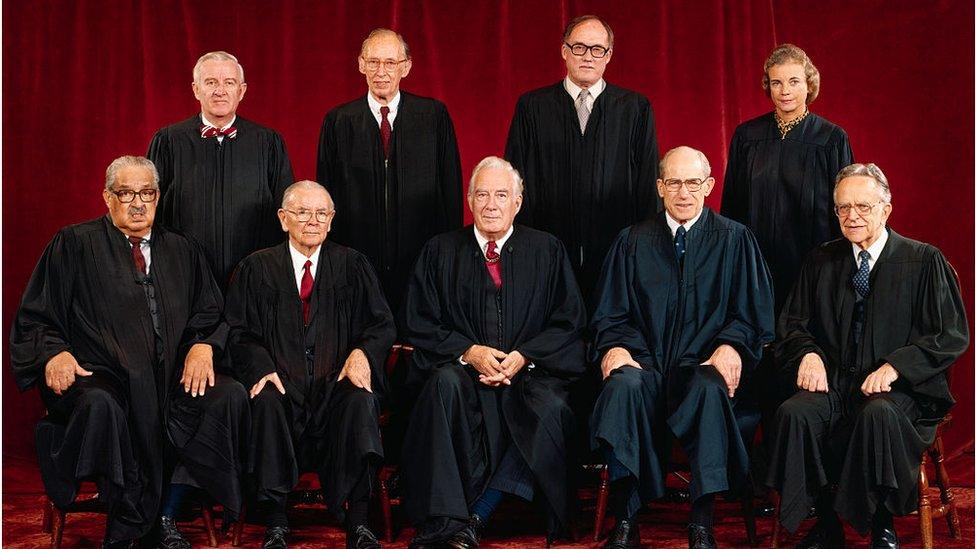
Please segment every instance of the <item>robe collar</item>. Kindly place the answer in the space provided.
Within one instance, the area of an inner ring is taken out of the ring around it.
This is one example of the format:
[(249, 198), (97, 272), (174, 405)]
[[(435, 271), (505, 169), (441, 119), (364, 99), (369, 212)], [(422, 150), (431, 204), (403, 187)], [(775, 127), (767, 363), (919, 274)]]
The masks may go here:
[[(874, 243), (865, 250), (869, 253), (868, 268), (870, 272), (877, 262), (881, 255), (889, 238), (889, 231), (887, 227), (885, 227), (884, 231)], [(860, 264), (859, 254), (863, 250), (855, 244), (851, 243), (851, 245), (856, 266)]]
[[(483, 236), (474, 224), (472, 224), (474, 234), (482, 254), (486, 253), (489, 240)], [(514, 232), (514, 223), (503, 236), (495, 241), (497, 248), (499, 254), (506, 243)]]
[(666, 223), (671, 232), (672, 239), (675, 236), (679, 226), (684, 226), (686, 231), (690, 231), (693, 225), (700, 219), (706, 208), (703, 206), (702, 210), (694, 217), (682, 224), (672, 218), (666, 210), (664, 212)]
[(310, 272), (314, 282), (316, 279), (317, 272), (319, 265), (319, 259), (322, 248), (324, 244), (318, 246), (310, 256), (306, 256), (297, 250), (289, 238), (288, 243), (288, 248), (297, 288), (301, 287), (301, 280), (304, 274), (304, 265), (306, 261), (311, 261)]

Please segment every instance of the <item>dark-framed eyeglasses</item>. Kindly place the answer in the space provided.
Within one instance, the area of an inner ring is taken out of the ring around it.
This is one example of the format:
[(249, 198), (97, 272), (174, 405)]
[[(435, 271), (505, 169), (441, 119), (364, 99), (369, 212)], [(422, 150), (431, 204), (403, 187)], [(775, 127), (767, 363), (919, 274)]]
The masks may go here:
[(115, 195), (119, 202), (124, 203), (132, 203), (137, 194), (140, 198), (143, 203), (149, 203), (155, 201), (158, 192), (157, 189), (144, 189), (139, 191), (135, 191), (127, 189), (119, 190), (118, 191), (112, 190), (108, 191)]
[(848, 217), (852, 210), (856, 210), (858, 214), (862, 216), (870, 214), (876, 205), (883, 204), (882, 200), (877, 202), (868, 204), (866, 203), (842, 204), (835, 205), (833, 209), (835, 213), (838, 217)]
[(313, 212), (309, 210), (303, 210), (295, 211), (286, 209), (285, 211), (292, 214), (300, 222), (304, 223), (310, 221), (314, 213), (315, 218), (318, 222), (323, 223), (327, 221), (333, 214), (335, 210), (320, 210)]
[(585, 55), (588, 50), (594, 58), (602, 58), (606, 56), (610, 49), (601, 45), (588, 45), (580, 43), (569, 44), (564, 42), (564, 45), (576, 56), (581, 57)]
[(364, 61), (366, 68), (371, 71), (376, 71), (382, 68), (389, 72), (394, 70), (402, 63), (406, 62), (407, 59), (396, 60), (390, 59), (382, 60), (375, 58), (364, 59)]
[(670, 179), (664, 180), (664, 185), (667, 190), (671, 192), (678, 192), (681, 188), (683, 184), (689, 192), (696, 192), (700, 190), (704, 184), (705, 180), (698, 178), (694, 178), (692, 179), (683, 180), (677, 179)]

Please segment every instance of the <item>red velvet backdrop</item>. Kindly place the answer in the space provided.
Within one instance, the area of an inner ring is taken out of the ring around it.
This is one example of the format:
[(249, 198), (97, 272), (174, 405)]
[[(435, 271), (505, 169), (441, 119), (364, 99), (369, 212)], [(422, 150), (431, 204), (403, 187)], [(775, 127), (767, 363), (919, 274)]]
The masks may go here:
[[(202, 52), (221, 49), (237, 54), (245, 67), (249, 89), (240, 114), (276, 129), (285, 137), (297, 178), (313, 178), (318, 128), (327, 109), (366, 92), (355, 62), (361, 40), (375, 26), (389, 26), (402, 32), (412, 46), (414, 67), (402, 87), (447, 103), (455, 124), (465, 172), (485, 155), (502, 153), (514, 104), (520, 92), (556, 81), (565, 74), (559, 51), (562, 26), (573, 16), (594, 11), (606, 17), (617, 33), (615, 53), (606, 75), (609, 81), (647, 94), (655, 109), (662, 152), (681, 143), (703, 149), (721, 180), (730, 135), (738, 123), (771, 109), (760, 88), (762, 62), (775, 44), (790, 41), (806, 49), (822, 73), (822, 91), (812, 110), (847, 128), (857, 160), (877, 162), (890, 178), (895, 199), (891, 225), (903, 234), (938, 245), (958, 269), (972, 319), (974, 258), (972, 110), (974, 101), (973, 6), (968, 0), (916, 1), (785, 0), (779, 1), (519, 1), (479, 2), (390, 0), (241, 2), (84, 0), (3, 2), (3, 334), (8, 333), (22, 291), (43, 248), (59, 227), (104, 214), (100, 193), (105, 166), (120, 154), (143, 154), (155, 129), (185, 118), (198, 109), (190, 90), (191, 67)], [(32, 451), (32, 425), (42, 412), (35, 394), (19, 395), (11, 378), (8, 353), (3, 352), (3, 454), (28, 456)], [(973, 354), (968, 352), (954, 369), (953, 386), (958, 402), (949, 450), (970, 446), (973, 438)], [(721, 186), (708, 203), (718, 206)]]

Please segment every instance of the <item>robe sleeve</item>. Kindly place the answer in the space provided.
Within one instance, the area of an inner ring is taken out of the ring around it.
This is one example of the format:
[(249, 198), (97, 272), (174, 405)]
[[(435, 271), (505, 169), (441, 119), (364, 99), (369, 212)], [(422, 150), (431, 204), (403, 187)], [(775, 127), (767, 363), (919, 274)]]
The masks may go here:
[(589, 358), (591, 362), (599, 362), (604, 354), (612, 347), (621, 347), (627, 349), (637, 363), (645, 369), (654, 368), (660, 371), (660, 366), (654, 359), (648, 343), (632, 319), (637, 315), (635, 297), (631, 291), (632, 277), (628, 262), (632, 228), (623, 230), (617, 237), (606, 256), (596, 293), (596, 305), (590, 325), (592, 336), (592, 343)]
[(71, 345), (68, 340), (70, 317), (69, 312), (76, 276), (74, 268), (80, 260), (71, 256), (71, 250), (76, 249), (71, 234), (63, 230), (49, 243), (35, 269), (24, 292), (20, 306), (13, 323), (10, 339), (10, 356), (16, 382), (19, 389), (24, 392), (39, 381), (44, 384), (44, 372), (47, 362), (62, 351), (71, 351)]
[(757, 365), (761, 356), (763, 345), (772, 341), (774, 337), (774, 301), (771, 275), (759, 249), (758, 244), (750, 231), (743, 227), (737, 239), (737, 248), (735, 256), (727, 267), (733, 269), (730, 300), (726, 323), (715, 338), (713, 349), (722, 344), (728, 344), (734, 347), (740, 355), (744, 371)]
[(326, 187), (331, 192), (335, 192), (332, 187), (331, 174), (335, 172), (333, 164), (336, 158), (335, 123), (335, 117), (330, 111), (323, 120), (321, 127), (317, 153), (316, 174), (317, 182)]
[(204, 255), (200, 248), (191, 242), (190, 247), (192, 251), (194, 263), (193, 285), (194, 291), (192, 310), (183, 334), (181, 347), (185, 353), (193, 345), (199, 343), (211, 345), (215, 358), (221, 355), (226, 347), (229, 329), (222, 315), (223, 299), (219, 288), (214, 279)]
[[(273, 199), (272, 203), (273, 209), (271, 219), (275, 218), (274, 214), (281, 203), (284, 191), (288, 186), (295, 182), (291, 164), (287, 152), (284, 141), (278, 133), (274, 132), (269, 144), (268, 157), (268, 170), (267, 179)], [(275, 240), (280, 236), (277, 232), (273, 235)], [(277, 225), (276, 219), (273, 225)]]
[(898, 372), (914, 389), (923, 384), (933, 377), (942, 373), (969, 347), (969, 336), (967, 318), (956, 275), (941, 253), (933, 249), (919, 282), (920, 286), (913, 309), (915, 318), (909, 343), (893, 351), (884, 357)]
[(241, 263), (230, 282), (225, 311), (226, 320), (229, 327), (228, 350), (233, 374), (248, 390), (264, 376), (276, 371), (276, 366), (263, 340), (264, 322), (273, 321), (267, 311), (263, 311), (260, 306), (260, 295), (257, 290), (258, 281), (251, 262), (246, 260)]
[(534, 184), (537, 182), (529, 180), (531, 175), (527, 173), (527, 166), (530, 161), (528, 148), (532, 142), (532, 130), (531, 117), (527, 112), (524, 98), (520, 98), (516, 105), (515, 111), (510, 126), (505, 151), (505, 158), (518, 170), (524, 181), (523, 203), (518, 215), (519, 224), (530, 226), (535, 226), (534, 217), (534, 211), (536, 196)]
[(777, 342), (775, 348), (776, 362), (779, 366), (779, 376), (782, 383), (791, 386), (795, 381), (800, 361), (808, 353), (818, 354), (829, 372), (840, 365), (830, 363), (828, 356), (820, 347), (809, 327), (814, 308), (819, 299), (816, 293), (816, 282), (819, 277), (819, 265), (816, 252), (808, 255), (791, 292), (787, 297), (779, 317), (777, 327)]
[(644, 99), (634, 138), (631, 149), (635, 157), (633, 160), (638, 167), (638, 178), (634, 190), (634, 203), (639, 209), (635, 219), (640, 220), (648, 219), (660, 211), (662, 206), (660, 197), (657, 192), (656, 182), (658, 175), (659, 149), (656, 134), (653, 110), (649, 102)]
[[(173, 162), (170, 139), (164, 130), (158, 130), (152, 139), (146, 156), (156, 167), (159, 177), (160, 198), (158, 203), (161, 207), (171, 187), (175, 176)], [(168, 212), (171, 208), (160, 207), (157, 213), (157, 222), (163, 225), (172, 226), (172, 219), (168, 219)]]
[(827, 144), (827, 162), (826, 184), (824, 188), (827, 192), (825, 196), (818, 197), (817, 203), (826, 207), (828, 211), (818, 217), (824, 218), (828, 221), (829, 241), (842, 237), (840, 225), (837, 221), (832, 209), (833, 203), (833, 197), (834, 179), (841, 170), (854, 162), (853, 154), (847, 134), (842, 128), (838, 127)]
[(585, 363), (583, 354), (582, 333), (586, 322), (585, 307), (563, 244), (553, 239), (554, 258), (552, 271), (546, 275), (549, 280), (548, 313), (545, 326), (540, 332), (520, 345), (517, 350), (530, 362), (550, 372), (574, 374), (582, 373)]
[(463, 223), (463, 188), (460, 161), (454, 126), (446, 107), (440, 104), (440, 110), (438, 134), (440, 137), (438, 167), (438, 178), (440, 185), (444, 216), (443, 221), (445, 231), (460, 228)]
[(740, 171), (742, 170), (742, 141), (738, 128), (733, 136), (730, 145), (722, 192), (720, 214), (742, 224), (748, 224), (748, 185)]
[(435, 239), (425, 245), (418, 258), (409, 282), (401, 312), (401, 325), (405, 342), (415, 347), (414, 362), (419, 369), (426, 370), (435, 365), (454, 362), (475, 342), (446, 324), (442, 321), (443, 315), (437, 281), (438, 277), (438, 252)]
[(396, 329), (392, 314), (382, 292), (377, 276), (366, 258), (360, 254), (356, 254), (355, 264), (357, 293), (359, 297), (357, 308), (357, 325), (354, 332), (360, 334), (352, 346), (362, 350), (369, 360), (372, 376), (373, 391), (381, 394), (385, 392), (386, 383), (385, 364), (386, 358), (396, 338)]

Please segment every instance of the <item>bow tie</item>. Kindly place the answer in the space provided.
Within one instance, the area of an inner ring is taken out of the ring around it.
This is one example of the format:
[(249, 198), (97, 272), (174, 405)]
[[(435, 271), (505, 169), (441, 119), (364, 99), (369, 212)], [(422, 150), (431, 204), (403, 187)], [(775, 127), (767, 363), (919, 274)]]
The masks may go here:
[(237, 134), (237, 129), (233, 125), (223, 129), (219, 129), (210, 125), (202, 125), (200, 128), (200, 134), (202, 138), (224, 136), (231, 139), (235, 138)]

